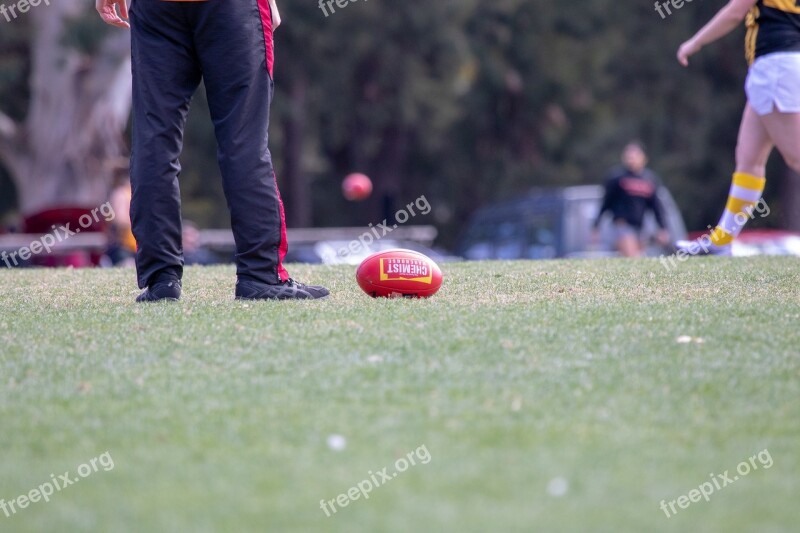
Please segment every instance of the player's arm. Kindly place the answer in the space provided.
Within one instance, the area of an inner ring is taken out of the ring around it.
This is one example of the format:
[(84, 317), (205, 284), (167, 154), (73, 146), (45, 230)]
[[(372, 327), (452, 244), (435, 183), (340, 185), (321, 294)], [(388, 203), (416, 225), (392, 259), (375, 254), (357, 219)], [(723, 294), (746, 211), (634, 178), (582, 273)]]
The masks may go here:
[(665, 210), (659, 193), (665, 188), (662, 180), (659, 175), (651, 171), (649, 173), (651, 181), (655, 184), (655, 191), (653, 196), (651, 199), (651, 207), (657, 222), (662, 229), (667, 229), (666, 223)]
[(652, 198), (648, 201), (649, 207), (653, 213), (656, 221), (660, 229), (656, 236), (657, 241), (663, 246), (666, 246), (670, 241), (670, 237), (666, 222), (665, 211), (659, 196), (661, 185), (656, 182), (657, 186)]
[(610, 210), (613, 197), (615, 196), (616, 188), (616, 181), (614, 178), (610, 178), (606, 181), (604, 197), (599, 211), (593, 225), (593, 229), (597, 230), (602, 220), (602, 218), (606, 211)]
[[(128, 13), (127, 0), (96, 0), (96, 9), (105, 23), (114, 26), (126, 28), (130, 27), (128, 22), (125, 21), (128, 19)], [(117, 11), (117, 6), (119, 6), (119, 14)]]
[(678, 61), (684, 66), (688, 66), (690, 57), (698, 52), (704, 47), (725, 36), (741, 25), (750, 9), (757, 4), (757, 0), (730, 0), (715, 16), (715, 17), (690, 39), (682, 44), (677, 54)]
[(616, 186), (617, 180), (612, 177), (610, 177), (606, 182), (603, 200), (599, 211), (591, 228), (590, 243), (594, 246), (599, 245), (601, 241), (600, 226), (603, 216), (611, 208), (612, 200), (616, 193)]
[(666, 229), (666, 225), (665, 220), (663, 207), (658, 194), (660, 188), (657, 188), (650, 201), (650, 208), (653, 212), (655, 219), (661, 229)]

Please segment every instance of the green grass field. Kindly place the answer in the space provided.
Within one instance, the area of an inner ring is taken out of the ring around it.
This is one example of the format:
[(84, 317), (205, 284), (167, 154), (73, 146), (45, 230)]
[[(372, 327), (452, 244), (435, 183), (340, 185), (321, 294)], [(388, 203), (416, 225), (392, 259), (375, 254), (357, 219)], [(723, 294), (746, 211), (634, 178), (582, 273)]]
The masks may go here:
[[(7, 517), (0, 510), (0, 531), (27, 532), (85, 531), (176, 532), (234, 531), (431, 532), (630, 531), (797, 532), (800, 495), (800, 263), (795, 259), (696, 259), (669, 273), (655, 261), (469, 263), (445, 265), (445, 286), (429, 301), (373, 300), (360, 293), (349, 267), (291, 267), (298, 280), (328, 284), (334, 295), (325, 302), (234, 303), (232, 267), (186, 270), (182, 303), (136, 306), (132, 270), (0, 271), (0, 498), (8, 502), (50, 480), (108, 451), (115, 464)], [(773, 465), (755, 462), (758, 468), (669, 518), (659, 507), (721, 474), (766, 449)], [(384, 468), (395, 473), (397, 459), (424, 446), (430, 457), (327, 517), (319, 506)], [(346, 438), (344, 450), (329, 446), (331, 434)]]

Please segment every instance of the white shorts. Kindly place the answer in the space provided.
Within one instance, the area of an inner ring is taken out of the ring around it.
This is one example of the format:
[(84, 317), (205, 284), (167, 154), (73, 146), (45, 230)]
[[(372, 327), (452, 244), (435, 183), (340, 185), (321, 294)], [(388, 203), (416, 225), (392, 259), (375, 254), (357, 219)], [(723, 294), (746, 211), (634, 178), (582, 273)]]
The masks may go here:
[(776, 110), (783, 113), (800, 113), (800, 52), (778, 52), (758, 58), (750, 68), (746, 83), (746, 91), (749, 103), (758, 115), (762, 116), (770, 114)]

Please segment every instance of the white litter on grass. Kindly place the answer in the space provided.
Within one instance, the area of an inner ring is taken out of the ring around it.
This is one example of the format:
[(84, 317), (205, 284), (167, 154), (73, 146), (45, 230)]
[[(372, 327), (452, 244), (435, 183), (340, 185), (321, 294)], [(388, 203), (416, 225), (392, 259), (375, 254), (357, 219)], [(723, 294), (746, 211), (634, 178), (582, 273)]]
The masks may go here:
[(569, 483), (565, 478), (561, 477), (557, 477), (550, 480), (547, 487), (547, 491), (550, 496), (556, 497), (560, 497), (565, 496), (569, 489)]
[(680, 344), (690, 344), (688, 343), (702, 344), (704, 343), (704, 339), (698, 337), (684, 336), (680, 336), (675, 340)]
[(511, 407), (512, 411), (517, 412), (521, 410), (522, 406), (522, 398), (520, 397), (515, 397), (512, 401)]
[(347, 445), (346, 437), (337, 434), (333, 434), (328, 436), (327, 440), (327, 444), (330, 449), (334, 451), (341, 451), (345, 449)]

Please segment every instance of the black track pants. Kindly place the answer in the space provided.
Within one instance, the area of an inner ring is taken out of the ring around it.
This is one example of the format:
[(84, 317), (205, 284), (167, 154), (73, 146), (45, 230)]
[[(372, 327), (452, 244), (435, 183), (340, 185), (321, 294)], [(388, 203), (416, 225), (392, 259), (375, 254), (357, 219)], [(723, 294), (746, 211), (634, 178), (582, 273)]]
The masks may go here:
[(174, 2), (159, 0), (133, 0), (130, 13), (132, 40), (133, 76), (133, 144), (131, 162), (132, 203), (131, 208), (132, 229), (138, 245), (136, 261), (139, 287), (144, 288), (164, 276), (181, 277), (183, 268), (181, 208), (178, 181), (184, 128), (190, 101), (201, 80), (205, 83), (218, 145), (218, 158), (236, 244), (237, 276), (274, 285), (289, 278), (281, 263), (287, 249), (284, 214), (268, 146), (268, 127), (273, 90), (272, 73), (273, 56), (272, 21), (268, 0), (213, 0), (205, 2)]

